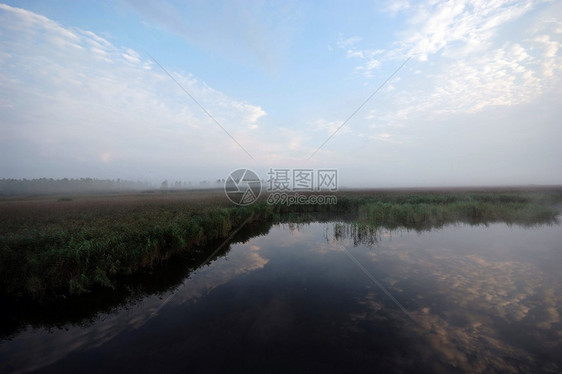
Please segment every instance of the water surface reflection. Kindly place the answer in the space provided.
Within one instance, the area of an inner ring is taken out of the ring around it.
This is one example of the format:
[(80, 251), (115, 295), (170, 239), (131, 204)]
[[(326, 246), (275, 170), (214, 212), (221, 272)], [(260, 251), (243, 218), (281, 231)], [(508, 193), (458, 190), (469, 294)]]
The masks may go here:
[[(170, 291), (148, 296), (124, 309), (100, 314), (96, 320), (85, 326), (67, 324), (63, 329), (27, 328), (0, 345), (0, 370), (5, 371), (32, 371), (56, 372), (73, 370), (97, 372), (102, 370), (169, 371), (310, 371), (337, 372), (355, 370), (402, 372), (537, 372), (559, 372), (562, 368), (561, 352), (562, 328), (560, 317), (562, 301), (562, 281), (558, 272), (562, 265), (562, 229), (556, 225), (525, 228), (497, 223), (486, 226), (453, 225), (427, 232), (381, 229), (360, 233), (347, 223), (330, 222), (296, 225), (275, 225), (267, 234), (236, 244), (210, 264), (195, 271)], [(408, 318), (392, 299), (346, 255), (346, 250), (406, 309), (413, 319)]]

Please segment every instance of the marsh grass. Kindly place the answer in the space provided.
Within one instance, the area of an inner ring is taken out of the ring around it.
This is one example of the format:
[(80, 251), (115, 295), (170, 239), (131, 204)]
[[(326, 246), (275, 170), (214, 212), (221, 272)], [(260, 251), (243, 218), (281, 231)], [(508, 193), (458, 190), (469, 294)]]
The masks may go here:
[(322, 212), (335, 217), (347, 217), (355, 226), (355, 232), (364, 237), (382, 227), (391, 229), (400, 227), (425, 230), (459, 221), (474, 224), (493, 222), (502, 222), (526, 225), (556, 222), (557, 211), (550, 206), (562, 202), (562, 195), (559, 190), (549, 191), (455, 191), (350, 191), (338, 193), (338, 205), (269, 205), (263, 200), (246, 207), (232, 206), (220, 192), (194, 192), (173, 194), (127, 195), (75, 198), (62, 204), (58, 198), (7, 200), (0, 201), (0, 292), (6, 295), (43, 300), (85, 293), (96, 287), (114, 288), (118, 279), (148, 270), (182, 252), (194, 251), (212, 241), (225, 238), (251, 216), (250, 222), (304, 222), (316, 220), (315, 213)]

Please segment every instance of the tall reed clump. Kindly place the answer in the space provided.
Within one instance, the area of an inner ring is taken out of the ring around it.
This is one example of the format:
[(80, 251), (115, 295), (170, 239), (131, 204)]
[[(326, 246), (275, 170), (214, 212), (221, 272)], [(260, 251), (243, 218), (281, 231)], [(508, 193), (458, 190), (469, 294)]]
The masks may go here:
[[(475, 193), (442, 193), (440, 194), (412, 195), (400, 195), (383, 198), (364, 197), (357, 207), (358, 214), (357, 219), (375, 226), (390, 228), (402, 227), (422, 230), (434, 228), (455, 222), (463, 222), (472, 224), (498, 222), (515, 223), (525, 225), (554, 222), (559, 213), (545, 204), (546, 198), (540, 204), (534, 194), (515, 193), (511, 194)], [(560, 195), (554, 195), (553, 199), (560, 199)]]
[(71, 295), (84, 293), (96, 286), (113, 287), (117, 277), (130, 275), (153, 266), (180, 252), (202, 247), (210, 242), (228, 237), (231, 232), (245, 221), (273, 220), (280, 208), (261, 203), (246, 207), (224, 206), (197, 208), (168, 206), (146, 207), (123, 215), (110, 213), (94, 218), (87, 224), (80, 220), (71, 220), (62, 216), (60, 221), (50, 222), (43, 226), (38, 224), (3, 234), (0, 238), (0, 293), (17, 296), (29, 296), (38, 299), (60, 295)]

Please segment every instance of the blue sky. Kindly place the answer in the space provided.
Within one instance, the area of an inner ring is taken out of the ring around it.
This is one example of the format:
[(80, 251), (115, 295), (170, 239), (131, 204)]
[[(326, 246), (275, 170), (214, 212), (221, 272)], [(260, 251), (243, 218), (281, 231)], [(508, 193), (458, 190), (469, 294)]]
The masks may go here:
[[(283, 2), (201, 1), (143, 1), (19, 1), (0, 4), (0, 178), (74, 177), (118, 178), (149, 181), (218, 179), (237, 168), (247, 167), (264, 176), (269, 168), (339, 168), (340, 185), (383, 187), (410, 186), (532, 184), (561, 184), (562, 95), (562, 3), (553, 1), (384, 1), (340, 2), (287, 1)], [(409, 57), (408, 63), (311, 159), (307, 158)], [(152, 58), (159, 62), (255, 159), (251, 158), (177, 86)]]

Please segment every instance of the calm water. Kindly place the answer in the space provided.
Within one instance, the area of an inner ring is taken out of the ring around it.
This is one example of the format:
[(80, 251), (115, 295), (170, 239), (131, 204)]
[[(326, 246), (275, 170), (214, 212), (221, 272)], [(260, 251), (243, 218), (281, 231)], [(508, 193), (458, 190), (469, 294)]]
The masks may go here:
[(562, 275), (562, 229), (559, 225), (528, 228), (498, 224), (486, 226), (450, 226), (429, 232), (399, 231), (381, 231), (358, 237), (348, 226), (332, 222), (300, 225), (276, 225), (266, 234), (232, 246), (226, 255), (193, 272), (172, 290), (159, 295), (146, 296), (116, 310), (99, 313), (83, 321), (61, 322), (59, 327), (27, 326), (0, 344), (0, 371), (79, 372), (153, 372), (372, 372), (562, 372)]

